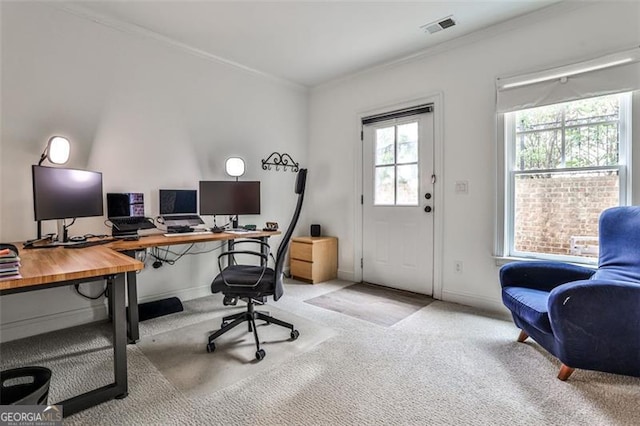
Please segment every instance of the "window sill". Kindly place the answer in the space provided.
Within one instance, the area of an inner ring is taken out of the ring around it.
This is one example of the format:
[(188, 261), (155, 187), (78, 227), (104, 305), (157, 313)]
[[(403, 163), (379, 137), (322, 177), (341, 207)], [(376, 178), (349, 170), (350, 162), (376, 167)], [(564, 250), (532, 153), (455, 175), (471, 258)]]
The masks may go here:
[(555, 261), (580, 266), (594, 270), (598, 268), (597, 261), (576, 262), (557, 260), (542, 259), (538, 258), (520, 257), (511, 257), (497, 256), (493, 256), (496, 266), (502, 266), (506, 264), (518, 261), (528, 261), (532, 262), (547, 261)]

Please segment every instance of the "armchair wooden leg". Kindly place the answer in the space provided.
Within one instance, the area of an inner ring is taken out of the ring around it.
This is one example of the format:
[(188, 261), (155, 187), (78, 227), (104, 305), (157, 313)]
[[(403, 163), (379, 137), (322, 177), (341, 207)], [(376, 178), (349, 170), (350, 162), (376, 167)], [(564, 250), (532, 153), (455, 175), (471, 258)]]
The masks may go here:
[(571, 375), (574, 371), (576, 369), (567, 366), (564, 364), (562, 364), (561, 368), (558, 375), (558, 379), (562, 381), (566, 381)]
[(517, 341), (521, 343), (525, 341), (529, 336), (523, 331), (521, 330), (519, 335)]

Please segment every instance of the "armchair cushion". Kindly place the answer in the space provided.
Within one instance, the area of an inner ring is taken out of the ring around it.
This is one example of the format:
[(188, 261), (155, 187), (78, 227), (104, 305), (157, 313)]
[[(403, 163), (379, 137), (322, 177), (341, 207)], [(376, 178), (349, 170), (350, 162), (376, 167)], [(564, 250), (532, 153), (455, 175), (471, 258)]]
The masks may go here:
[(548, 314), (548, 304), (549, 292), (522, 287), (505, 287), (502, 292), (503, 302), (508, 309), (527, 323), (546, 333), (551, 333), (551, 326)]
[(594, 274), (594, 270), (580, 266), (560, 262), (546, 261), (522, 261), (510, 263), (502, 267), (500, 271), (500, 280), (502, 287), (520, 287), (541, 290), (548, 292), (559, 285), (573, 281), (588, 279)]

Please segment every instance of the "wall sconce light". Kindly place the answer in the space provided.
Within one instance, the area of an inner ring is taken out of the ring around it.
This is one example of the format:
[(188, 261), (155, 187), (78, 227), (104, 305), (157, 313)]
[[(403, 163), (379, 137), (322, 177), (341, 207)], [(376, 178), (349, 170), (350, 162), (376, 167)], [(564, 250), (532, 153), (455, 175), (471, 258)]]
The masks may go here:
[(41, 165), (44, 160), (47, 159), (54, 164), (64, 164), (68, 161), (70, 153), (70, 144), (69, 140), (64, 137), (60, 136), (52, 136), (48, 141), (47, 145), (40, 158), (38, 165)]
[(245, 163), (243, 159), (238, 157), (231, 157), (226, 160), (225, 167), (226, 173), (230, 176), (235, 177), (237, 182), (239, 176), (244, 175), (245, 171)]

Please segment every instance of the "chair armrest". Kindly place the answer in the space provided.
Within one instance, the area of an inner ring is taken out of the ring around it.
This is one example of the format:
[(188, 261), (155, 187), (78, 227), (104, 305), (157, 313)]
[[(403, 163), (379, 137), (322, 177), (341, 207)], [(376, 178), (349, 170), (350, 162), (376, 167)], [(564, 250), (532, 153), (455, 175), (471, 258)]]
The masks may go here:
[(522, 287), (546, 291), (550, 291), (560, 285), (569, 282), (589, 279), (596, 271), (585, 267), (560, 262), (540, 261), (521, 261), (507, 264), (500, 269), (500, 282), (502, 287)]
[(262, 248), (266, 247), (267, 251), (270, 252), (270, 245), (267, 243), (263, 241), (252, 239), (245, 239), (241, 240), (233, 240), (233, 246), (240, 244), (246, 243), (259, 244)]
[(564, 284), (551, 291), (548, 302), (549, 316), (554, 335), (558, 343), (559, 352), (558, 357), (566, 364), (574, 368), (585, 368), (640, 376), (640, 289), (640, 284), (603, 280), (585, 280)]

